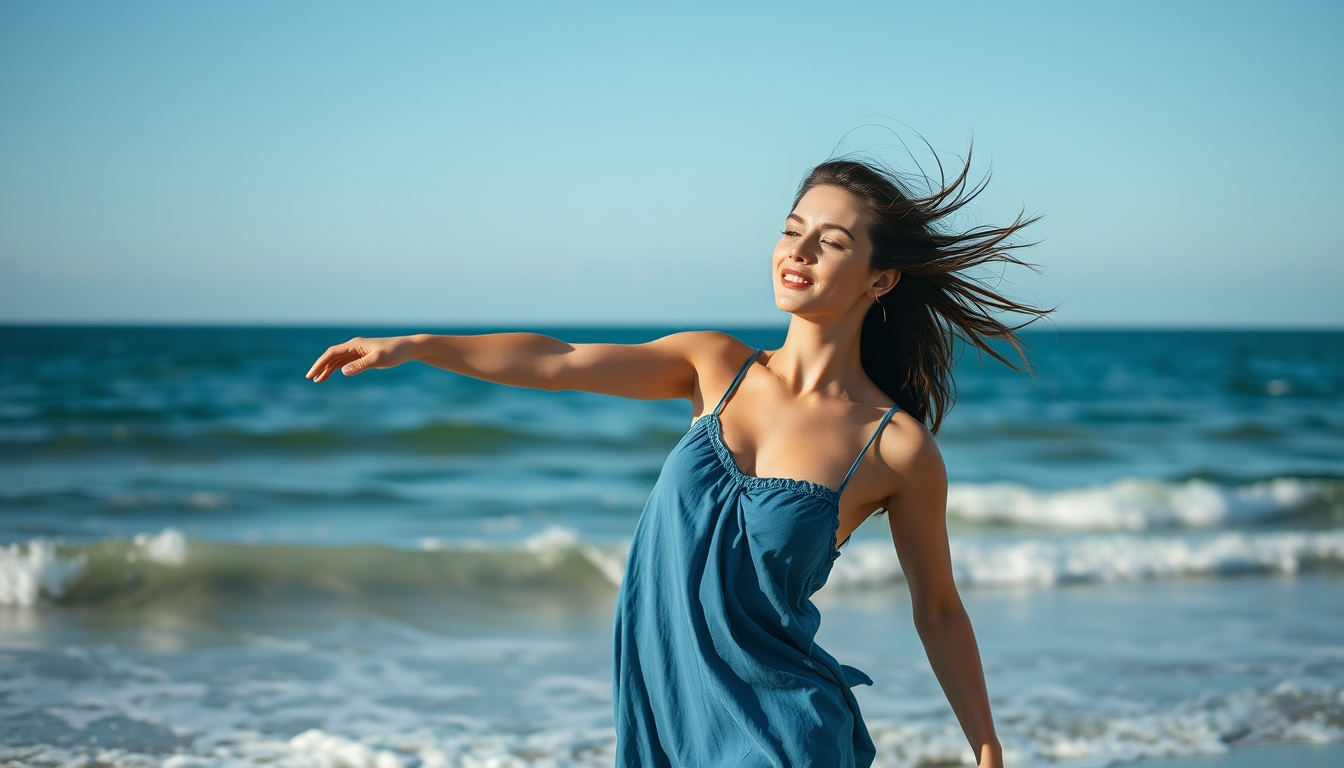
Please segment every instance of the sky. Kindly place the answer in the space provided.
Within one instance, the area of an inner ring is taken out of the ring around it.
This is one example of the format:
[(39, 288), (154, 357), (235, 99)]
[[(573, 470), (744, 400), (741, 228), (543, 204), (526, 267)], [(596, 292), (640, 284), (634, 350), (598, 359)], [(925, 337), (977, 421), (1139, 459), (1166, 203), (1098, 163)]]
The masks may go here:
[(1057, 326), (1344, 327), (1344, 249), (1337, 231), (1344, 214), (1344, 2), (909, 3), (655, 3), (30, 2), (0, 1), (0, 322), (300, 323), (478, 325), (577, 324), (765, 325), (785, 322), (771, 300), (769, 258), (798, 183), (811, 166), (838, 153), (865, 152), (899, 168), (930, 167), (920, 136), (951, 166), (973, 151), (973, 174), (993, 173), (987, 190), (958, 226), (1005, 223), (1022, 211), (1044, 217), (1026, 232), (1040, 273), (1009, 271), (998, 286), (1020, 298), (1055, 307)]

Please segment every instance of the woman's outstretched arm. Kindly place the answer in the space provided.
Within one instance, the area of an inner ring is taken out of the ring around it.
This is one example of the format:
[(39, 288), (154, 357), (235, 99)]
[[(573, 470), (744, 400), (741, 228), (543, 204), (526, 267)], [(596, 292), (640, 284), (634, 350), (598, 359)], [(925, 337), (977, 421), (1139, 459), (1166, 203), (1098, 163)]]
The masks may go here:
[(982, 768), (1001, 768), (1003, 755), (994, 728), (980, 657), (971, 623), (961, 601), (953, 579), (946, 523), (947, 480), (942, 458), (928, 433), (923, 431), (922, 444), (910, 454), (899, 470), (903, 480), (900, 492), (888, 499), (889, 525), (911, 596), (914, 622), (932, 668)]
[(463, 336), (418, 335), (380, 338), (356, 338), (325, 350), (306, 375), (317, 383), (326, 379), (339, 369), (348, 377), (372, 368), (390, 368), (405, 362), (418, 361), (474, 378), (513, 386), (551, 390), (576, 390), (640, 399), (695, 398), (698, 387), (697, 371), (725, 357), (733, 359), (732, 351), (745, 346), (726, 334), (707, 332), (676, 333), (641, 345), (573, 344), (533, 333), (506, 333)]

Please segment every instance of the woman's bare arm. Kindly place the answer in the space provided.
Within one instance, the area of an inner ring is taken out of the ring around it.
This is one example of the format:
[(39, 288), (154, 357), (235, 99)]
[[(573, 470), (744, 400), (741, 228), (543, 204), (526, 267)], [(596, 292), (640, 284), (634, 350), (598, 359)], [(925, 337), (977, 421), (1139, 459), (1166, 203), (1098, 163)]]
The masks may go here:
[(1002, 767), (1002, 750), (995, 732), (979, 652), (971, 624), (953, 580), (946, 522), (947, 481), (945, 467), (931, 437), (925, 431), (922, 443), (898, 469), (902, 481), (900, 493), (888, 499), (889, 521), (892, 536), (912, 597), (914, 622), (933, 670), (982, 768)]
[(695, 398), (698, 370), (744, 345), (726, 334), (707, 332), (676, 333), (644, 344), (570, 344), (550, 337), (529, 333), (506, 333), (465, 336), (418, 335), (380, 338), (357, 338), (327, 349), (306, 375), (316, 382), (324, 381), (339, 369), (348, 377), (372, 368), (390, 368), (408, 361), (419, 361), (467, 376), (512, 386), (553, 390), (577, 390), (638, 399)]

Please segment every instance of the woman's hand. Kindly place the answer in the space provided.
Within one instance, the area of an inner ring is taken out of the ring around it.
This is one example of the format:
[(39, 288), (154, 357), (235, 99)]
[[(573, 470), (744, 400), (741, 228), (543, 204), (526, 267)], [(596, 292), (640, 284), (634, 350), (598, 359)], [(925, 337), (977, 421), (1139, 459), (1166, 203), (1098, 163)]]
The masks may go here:
[(345, 376), (352, 376), (370, 368), (391, 368), (413, 359), (416, 337), (404, 336), (401, 337), (371, 338), (358, 337), (344, 343), (330, 347), (320, 356), (305, 376), (315, 382), (325, 381), (338, 367)]

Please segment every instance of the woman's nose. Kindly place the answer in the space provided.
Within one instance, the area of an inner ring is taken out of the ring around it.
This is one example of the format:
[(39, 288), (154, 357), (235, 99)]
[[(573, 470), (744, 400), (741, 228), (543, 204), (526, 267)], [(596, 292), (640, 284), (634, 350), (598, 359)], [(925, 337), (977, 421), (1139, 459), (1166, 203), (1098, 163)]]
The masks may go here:
[(792, 245), (787, 255), (789, 259), (801, 263), (809, 263), (815, 259), (812, 253), (810, 240), (807, 238), (798, 238)]

